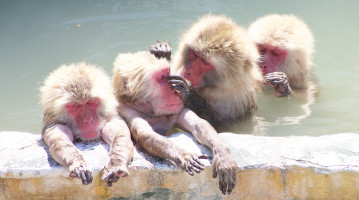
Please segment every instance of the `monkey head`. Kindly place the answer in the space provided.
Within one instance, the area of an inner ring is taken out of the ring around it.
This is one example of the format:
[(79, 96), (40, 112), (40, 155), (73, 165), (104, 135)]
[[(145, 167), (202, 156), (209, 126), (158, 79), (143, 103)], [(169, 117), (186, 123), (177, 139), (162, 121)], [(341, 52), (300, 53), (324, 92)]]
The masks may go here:
[[(255, 73), (256, 60), (260, 57), (259, 56), (255, 46), (250, 40), (245, 31), (230, 19), (224, 16), (210, 15), (205, 15), (199, 19), (199, 21), (193, 24), (183, 35), (179, 47), (178, 54), (175, 55), (173, 63), (174, 71), (190, 81), (195, 89), (200, 89), (206, 87), (223, 87), (222, 84), (234, 83), (238, 83), (240, 77), (246, 77), (250, 74)], [(246, 82), (248, 80), (244, 78)]]
[(119, 101), (125, 104), (130, 104), (136, 106), (140, 111), (150, 115), (158, 116), (177, 113), (182, 109), (183, 103), (178, 94), (171, 89), (171, 86), (168, 82), (167, 77), (170, 73), (169, 62), (165, 59), (159, 59), (148, 52), (140, 52), (132, 54), (119, 54), (114, 64), (114, 85)]
[(258, 63), (263, 75), (274, 72), (284, 72), (288, 77), (291, 87), (302, 87), (307, 81), (312, 64), (311, 57), (313, 52), (314, 40), (311, 32), (305, 23), (298, 18), (292, 15), (278, 15), (275, 14), (262, 17), (258, 19), (250, 25), (248, 32), (249, 36), (256, 44), (261, 57)]

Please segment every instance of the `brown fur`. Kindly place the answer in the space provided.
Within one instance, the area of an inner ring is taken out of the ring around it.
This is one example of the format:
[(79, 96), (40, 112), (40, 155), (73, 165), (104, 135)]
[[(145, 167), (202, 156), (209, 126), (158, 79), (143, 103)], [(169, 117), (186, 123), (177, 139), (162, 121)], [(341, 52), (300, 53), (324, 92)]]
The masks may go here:
[(183, 35), (180, 42), (178, 51), (174, 57), (172, 66), (175, 72), (179, 73), (183, 67), (188, 55), (188, 50), (191, 49), (199, 53), (204, 59), (215, 67), (216, 80), (213, 86), (205, 86), (204, 88), (196, 89), (196, 92), (208, 102), (224, 119), (240, 117), (256, 108), (257, 103), (256, 99), (256, 95), (260, 90), (260, 84), (263, 79), (256, 63), (259, 56), (255, 46), (248, 37), (244, 29), (239, 26), (232, 20), (224, 16), (209, 15), (205, 15), (190, 27)]

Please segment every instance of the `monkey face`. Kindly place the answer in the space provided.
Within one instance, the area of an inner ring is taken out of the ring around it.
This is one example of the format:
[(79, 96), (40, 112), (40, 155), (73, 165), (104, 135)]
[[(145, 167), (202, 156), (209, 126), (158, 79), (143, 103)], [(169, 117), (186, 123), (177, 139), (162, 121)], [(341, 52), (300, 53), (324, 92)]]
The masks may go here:
[(286, 58), (288, 52), (284, 49), (279, 47), (275, 47), (271, 45), (265, 44), (258, 44), (258, 49), (260, 53), (261, 57), (261, 58), (258, 64), (261, 70), (263, 75), (274, 72), (278, 71), (282, 71), (282, 69), (280, 69), (281, 64), (283, 63)]

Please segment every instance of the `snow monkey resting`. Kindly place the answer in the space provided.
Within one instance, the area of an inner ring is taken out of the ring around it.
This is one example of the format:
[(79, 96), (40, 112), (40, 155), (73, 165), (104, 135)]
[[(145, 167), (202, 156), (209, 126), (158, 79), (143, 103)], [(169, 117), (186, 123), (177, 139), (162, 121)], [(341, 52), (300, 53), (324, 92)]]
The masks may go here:
[[(191, 83), (187, 82), (179, 76), (171, 76), (169, 83), (173, 85), (173, 89), (180, 92), (184, 100), (185, 106), (191, 109), (201, 117), (208, 120), (211, 124), (216, 125), (219, 121), (242, 117), (256, 109), (257, 103), (256, 95), (260, 88), (260, 84), (262, 81), (262, 76), (258, 67), (257, 62), (259, 55), (254, 44), (243, 29), (230, 19), (224, 16), (206, 15), (202, 17), (185, 32), (180, 40), (179, 49), (174, 58), (172, 66), (175, 74), (179, 74)], [(151, 49), (157, 49), (160, 53), (162, 50), (159, 45), (155, 45)], [(151, 52), (155, 53), (157, 52), (152, 50)]]
[[(286, 96), (290, 94), (290, 88), (294, 89), (304, 89), (309, 87), (309, 80), (310, 70), (312, 66), (312, 56), (314, 44), (314, 40), (311, 32), (307, 26), (303, 21), (292, 15), (280, 15), (274, 14), (272, 15), (268, 15), (258, 19), (249, 26), (248, 33), (252, 40), (256, 43), (261, 56), (259, 63), (258, 63), (267, 82), (270, 82), (275, 88), (275, 96)], [(290, 87), (289, 88), (287, 80), (289, 82)]]
[(208, 157), (204, 155), (196, 155), (174, 144), (168, 139), (160, 135), (167, 131), (175, 124), (192, 133), (197, 141), (213, 150), (213, 177), (219, 176), (219, 187), (223, 194), (231, 192), (235, 185), (236, 181), (237, 164), (230, 154), (229, 148), (224, 145), (219, 138), (214, 128), (205, 120), (198, 117), (194, 112), (187, 108), (183, 108), (183, 103), (177, 93), (172, 90), (167, 78), (170, 73), (169, 62), (164, 58), (158, 59), (149, 52), (139, 52), (132, 54), (119, 54), (114, 64), (114, 85), (118, 99), (121, 104), (119, 111), (125, 118), (130, 128), (133, 137), (139, 145), (152, 155), (162, 158), (168, 159), (174, 162), (182, 169), (191, 175), (198, 173), (203, 169), (203, 165), (200, 159)]
[(41, 88), (41, 104), (44, 110), (42, 136), (49, 149), (51, 156), (59, 163), (69, 169), (71, 177), (77, 177), (81, 178), (84, 185), (92, 183), (92, 176), (91, 171), (83, 157), (73, 144), (74, 138), (86, 142), (97, 140), (101, 138), (110, 145), (110, 163), (105, 167), (102, 179), (107, 182), (110, 186), (121, 177), (128, 175), (128, 164), (132, 158), (133, 148), (133, 144), (130, 138), (130, 132), (125, 122), (117, 113), (118, 103), (114, 95), (112, 84), (110, 79), (102, 69), (85, 63), (77, 63), (79, 64), (64, 65), (58, 68), (47, 77), (44, 84)]

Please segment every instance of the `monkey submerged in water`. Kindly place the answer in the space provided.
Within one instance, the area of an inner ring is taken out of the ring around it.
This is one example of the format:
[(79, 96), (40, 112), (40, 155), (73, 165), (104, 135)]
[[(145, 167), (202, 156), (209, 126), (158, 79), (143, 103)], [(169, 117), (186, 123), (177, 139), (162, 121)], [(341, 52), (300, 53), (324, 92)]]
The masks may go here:
[(121, 105), (119, 111), (128, 123), (132, 136), (139, 145), (149, 153), (154, 156), (171, 160), (179, 167), (191, 175), (199, 172), (204, 169), (203, 164), (200, 159), (208, 157), (205, 155), (200, 155), (188, 151), (174, 144), (167, 138), (161, 135), (168, 131), (170, 128), (176, 124), (184, 130), (187, 130), (193, 134), (197, 141), (213, 150), (213, 178), (219, 177), (219, 187), (223, 194), (230, 193), (235, 186), (238, 167), (229, 150), (220, 140), (216, 131), (207, 121), (197, 116), (194, 112), (187, 108), (183, 108), (183, 103), (178, 93), (173, 91), (168, 81), (170, 73), (169, 63), (165, 58), (159, 59), (149, 52), (139, 52), (137, 53), (119, 54), (114, 64), (114, 75), (113, 80), (117, 98)]
[(41, 88), (41, 104), (44, 110), (42, 136), (49, 149), (51, 156), (59, 163), (68, 169), (71, 177), (77, 177), (81, 178), (84, 185), (92, 183), (92, 172), (84, 158), (72, 142), (76, 139), (86, 142), (98, 140), (102, 138), (106, 143), (110, 145), (110, 162), (105, 168), (102, 178), (110, 186), (120, 178), (128, 175), (128, 165), (132, 158), (133, 150), (133, 145), (128, 127), (125, 121), (117, 114), (118, 105), (110, 79), (101, 68), (83, 63), (77, 63), (79, 64), (64, 65), (52, 72), (46, 79), (44, 84)]
[(296, 92), (305, 89), (312, 88), (313, 84), (310, 80), (310, 72), (313, 65), (312, 60), (312, 55), (314, 51), (314, 39), (310, 30), (304, 22), (295, 16), (291, 15), (282, 15), (272, 14), (260, 18), (251, 24), (248, 30), (248, 35), (256, 44), (261, 56), (258, 64), (266, 81), (274, 86), (276, 96), (287, 96), (292, 93), (292, 88)]
[[(216, 125), (225, 120), (233, 119), (242, 117), (248, 113), (252, 113), (257, 108), (257, 94), (260, 90), (263, 79), (257, 64), (259, 57), (256, 47), (247, 35), (246, 31), (235, 23), (234, 21), (224, 16), (210, 15), (205, 15), (190, 27), (182, 36), (179, 46), (179, 50), (175, 55), (171, 65), (175, 74), (179, 74), (181, 76), (170, 76), (169, 81), (173, 89), (179, 92), (184, 101), (184, 105), (191, 109), (201, 117), (209, 121), (212, 125)], [(151, 47), (150, 51), (158, 57), (169, 57), (170, 53), (165, 53), (169, 48), (165, 47), (164, 43), (159, 43)]]

